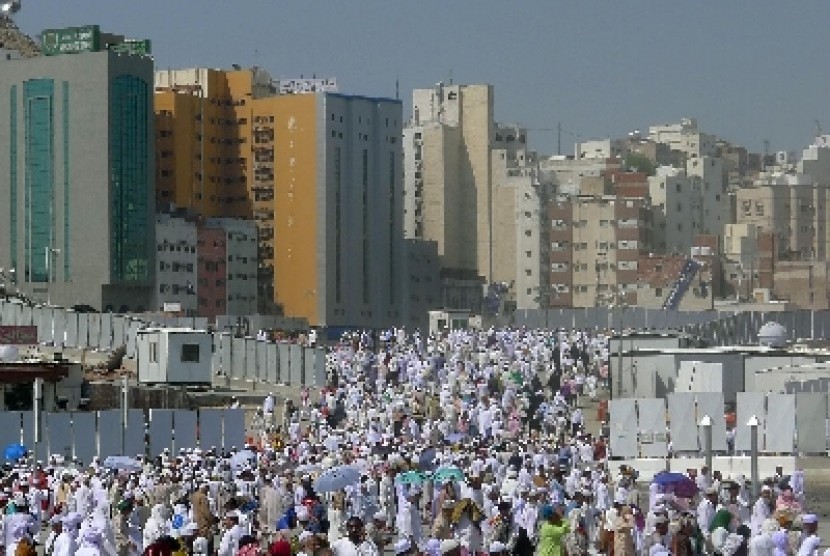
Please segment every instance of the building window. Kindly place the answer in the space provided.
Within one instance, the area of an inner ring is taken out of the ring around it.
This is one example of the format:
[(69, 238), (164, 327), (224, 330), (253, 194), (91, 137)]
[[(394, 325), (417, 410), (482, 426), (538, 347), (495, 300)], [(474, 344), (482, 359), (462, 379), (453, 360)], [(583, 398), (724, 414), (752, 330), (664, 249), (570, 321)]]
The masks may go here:
[(158, 363), (158, 342), (149, 342), (149, 363)]
[(183, 344), (181, 352), (181, 362), (187, 362), (198, 363), (200, 354), (199, 351), (200, 346), (197, 344)]
[(122, 75), (113, 79), (110, 109), (110, 138), (109, 151), (111, 163), (110, 180), (111, 200), (111, 265), (114, 280), (125, 282), (143, 282), (149, 278), (150, 251), (148, 227), (150, 206), (145, 192), (150, 182), (150, 169), (146, 163), (150, 147), (148, 137), (148, 114), (152, 110), (150, 88), (144, 80), (130, 75)]

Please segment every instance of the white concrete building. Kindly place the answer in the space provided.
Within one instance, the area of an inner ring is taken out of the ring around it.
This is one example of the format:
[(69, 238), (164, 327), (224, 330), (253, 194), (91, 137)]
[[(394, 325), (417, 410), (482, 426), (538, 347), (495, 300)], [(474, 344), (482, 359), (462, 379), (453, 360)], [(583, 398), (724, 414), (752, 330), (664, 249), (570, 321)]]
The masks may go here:
[(825, 186), (830, 186), (830, 135), (824, 135), (816, 137), (814, 143), (803, 150), (802, 157), (798, 164), (798, 172), (810, 176), (818, 184)]
[(164, 305), (170, 303), (179, 305), (184, 315), (195, 315), (197, 310), (197, 228), (194, 222), (164, 214), (157, 214), (156, 219), (156, 261), (154, 310), (164, 311)]
[(666, 253), (689, 254), (694, 236), (700, 233), (699, 228), (702, 208), (700, 195), (698, 189), (699, 184), (697, 180), (690, 180), (683, 169), (666, 166), (660, 166), (654, 175), (648, 178), (651, 201), (654, 208), (654, 245), (658, 253)]
[(556, 155), (540, 161), (539, 165), (540, 179), (552, 184), (558, 194), (573, 195), (583, 194), (582, 187), (583, 181), (587, 178), (599, 178), (621, 167), (620, 160), (604, 158), (576, 158), (568, 156)]
[(672, 150), (683, 152), (690, 158), (698, 158), (704, 156), (716, 156), (716, 136), (701, 132), (698, 128), (697, 120), (693, 118), (684, 118), (678, 123), (649, 126), (649, 139), (655, 142), (668, 144)]
[(593, 140), (577, 143), (575, 147), (575, 159), (597, 159), (620, 158), (624, 157), (627, 152), (626, 144), (623, 141), (610, 139)]
[(728, 224), (729, 212), (729, 206), (727, 202), (727, 178), (723, 159), (705, 156), (688, 159), (686, 165), (687, 176), (698, 182), (695, 190), (699, 192), (701, 209), (699, 224), (696, 229), (698, 234), (723, 235), (723, 225)]
[(548, 275), (546, 271), (547, 238), (546, 214), (547, 186), (540, 182), (536, 153), (528, 150), (526, 144), (526, 129), (516, 126), (499, 125), (496, 130), (492, 156), (493, 200), (492, 217), (494, 230), (492, 248), (493, 271), (491, 282), (507, 285), (507, 301), (519, 309), (539, 308), (541, 299), (542, 285), (547, 283)]

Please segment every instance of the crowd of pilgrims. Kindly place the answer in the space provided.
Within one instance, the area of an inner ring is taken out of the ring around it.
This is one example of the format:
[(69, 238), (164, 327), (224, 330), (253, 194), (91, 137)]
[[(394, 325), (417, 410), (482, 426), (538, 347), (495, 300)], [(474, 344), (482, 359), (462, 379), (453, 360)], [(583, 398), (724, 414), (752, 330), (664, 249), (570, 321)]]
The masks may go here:
[[(244, 445), (183, 450), (135, 459), (135, 467), (109, 467), (98, 460), (83, 462), (53, 456), (43, 463), (26, 456), (4, 468), (0, 499), (4, 514), (1, 533), (7, 556), (265, 555), (280, 556), (476, 556), (691, 555), (810, 556), (818, 552), (817, 517), (804, 509), (803, 472), (767, 478), (756, 500), (743, 477), (725, 478), (705, 468), (686, 471), (694, 492), (676, 492), (673, 485), (639, 482), (637, 472), (609, 458), (607, 423), (600, 418), (586, 427), (586, 411), (608, 388), (608, 337), (599, 331), (506, 329), (456, 330), (425, 336), (398, 331), (346, 334), (327, 354), (328, 385), (319, 392), (304, 391), (298, 402), (278, 402), (271, 393), (256, 410), (263, 425)], [(324, 481), (342, 470), (354, 471), (354, 480), (338, 485)]]

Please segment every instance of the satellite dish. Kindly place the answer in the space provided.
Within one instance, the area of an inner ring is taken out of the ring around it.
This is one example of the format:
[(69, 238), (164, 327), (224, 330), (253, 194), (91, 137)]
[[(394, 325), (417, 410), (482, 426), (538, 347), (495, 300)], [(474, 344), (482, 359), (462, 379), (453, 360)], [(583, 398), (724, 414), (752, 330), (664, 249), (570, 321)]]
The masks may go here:
[(0, 5), (0, 13), (4, 15), (11, 15), (18, 12), (21, 8), (21, 0), (4, 0)]

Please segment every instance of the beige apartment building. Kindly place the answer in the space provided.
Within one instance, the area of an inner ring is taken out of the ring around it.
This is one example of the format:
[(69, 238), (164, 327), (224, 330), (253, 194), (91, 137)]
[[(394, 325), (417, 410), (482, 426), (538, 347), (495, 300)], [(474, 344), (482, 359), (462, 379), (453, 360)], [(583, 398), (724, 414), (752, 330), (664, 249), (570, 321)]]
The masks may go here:
[(600, 305), (623, 304), (636, 304), (638, 265), (639, 256), (650, 249), (652, 230), (648, 200), (644, 197), (629, 197), (613, 195), (558, 197), (550, 203), (549, 214), (551, 225), (549, 234), (550, 248), (550, 305), (556, 307), (590, 307)]
[(824, 260), (827, 256), (827, 187), (815, 185), (811, 177), (800, 174), (768, 174), (760, 177), (756, 182), (754, 187), (736, 190), (737, 224), (753, 224), (761, 230), (772, 232), (777, 242), (779, 257), (785, 260), (812, 259)]
[(406, 163), (405, 200), (406, 204), (405, 227), (408, 237), (437, 241), (442, 265), (446, 268), (473, 270), (489, 279), (492, 275), (492, 232), (491, 209), (492, 197), (491, 156), (495, 127), (493, 112), (493, 87), (489, 85), (444, 85), (440, 83), (433, 88), (413, 90), (413, 118), (405, 133), (404, 144)]

